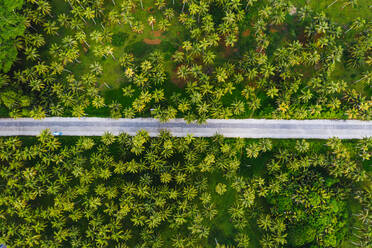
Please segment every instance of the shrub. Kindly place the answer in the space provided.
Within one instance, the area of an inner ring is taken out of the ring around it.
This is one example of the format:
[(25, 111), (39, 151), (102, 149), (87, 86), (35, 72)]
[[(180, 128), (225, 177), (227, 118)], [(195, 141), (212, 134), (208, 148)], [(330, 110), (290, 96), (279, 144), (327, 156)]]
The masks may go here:
[(115, 34), (112, 37), (112, 44), (115, 46), (123, 46), (125, 41), (128, 37), (128, 34), (127, 34), (123, 32), (119, 32)]

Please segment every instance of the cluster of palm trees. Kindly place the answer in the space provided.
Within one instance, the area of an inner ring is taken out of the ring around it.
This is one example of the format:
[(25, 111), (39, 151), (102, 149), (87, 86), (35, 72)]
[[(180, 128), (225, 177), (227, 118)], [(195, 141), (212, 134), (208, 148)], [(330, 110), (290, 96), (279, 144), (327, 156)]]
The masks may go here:
[[(125, 116), (152, 115), (164, 121), (177, 116), (202, 122), (209, 118), (225, 118), (255, 116), (274, 118), (312, 118), (333, 117), (369, 119), (371, 100), (351, 87), (352, 84), (369, 85), (371, 76), (369, 71), (371, 43), (371, 26), (367, 19), (358, 18), (345, 28), (333, 23), (322, 13), (315, 13), (307, 6), (297, 9), (288, 0), (272, 1), (204, 1), (155, 1), (155, 8), (149, 14), (142, 1), (124, 0), (107, 2), (101, 1), (80, 1), (66, 0), (71, 11), (57, 14), (48, 0), (28, 1), (22, 11), (26, 18), (25, 24), (27, 29), (23, 37), (19, 37), (16, 43), (21, 59), (26, 61), (6, 75), (1, 75), (0, 103), (8, 109), (10, 117), (30, 116), (34, 118), (65, 115), (84, 116), (88, 107), (108, 108), (114, 118)], [(172, 63), (164, 59), (153, 60), (164, 56), (159, 52), (142, 58), (135, 58), (130, 54), (117, 53), (111, 43), (113, 31), (117, 25), (128, 25), (133, 32), (142, 33), (147, 25), (162, 31), (167, 31), (171, 25), (183, 26), (189, 37), (179, 44), (179, 49), (172, 55)], [(117, 102), (105, 102), (99, 86), (106, 84), (100, 79), (104, 71), (102, 60), (111, 60), (121, 65), (128, 89), (133, 91), (132, 106), (122, 106)], [(174, 69), (179, 80), (185, 82), (184, 94), (172, 96), (165, 92), (162, 83), (170, 79), (169, 67)], [(360, 70), (362, 75), (351, 82), (335, 79), (332, 75), (340, 63)], [(236, 54), (225, 59), (220, 54), (230, 47), (238, 47), (240, 56)], [(291, 17), (298, 27), (296, 37), (288, 38), (293, 32), (286, 23)], [(251, 41), (248, 46), (243, 45), (241, 33), (249, 28)], [(273, 30), (283, 30), (283, 39), (279, 42), (273, 40)], [(95, 60), (83, 60), (86, 52), (93, 53)], [(146, 15), (145, 19), (137, 17)], [(77, 67), (79, 72), (74, 74)]]
[[(26, 61), (22, 66), (18, 66), (11, 77), (5, 79), (8, 86), (1, 96), (2, 102), (9, 110), (9, 116), (14, 117), (28, 116), (39, 119), (48, 116), (60, 116), (68, 112), (73, 115), (81, 117), (85, 115), (85, 109), (89, 106), (100, 107), (104, 106), (104, 100), (99, 94), (97, 86), (97, 77), (101, 73), (98, 62), (90, 66), (86, 73), (79, 76), (74, 75), (69, 68), (82, 62), (79, 59), (84, 50), (90, 47), (88, 38), (102, 42), (108, 42), (111, 34), (104, 31), (91, 33), (90, 38), (86, 31), (87, 20), (95, 22), (94, 18), (103, 18), (103, 1), (95, 1), (91, 7), (83, 8), (89, 3), (78, 1), (68, 1), (72, 9), (71, 14), (62, 13), (57, 15), (53, 13), (55, 11), (49, 1), (28, 1), (23, 11), (26, 19), (25, 24), (27, 28), (24, 36), (18, 39), (17, 47), (24, 55), (20, 57)], [(107, 46), (100, 49), (96, 48), (98, 54), (102, 56), (112, 55), (112, 49)], [(60, 37), (60, 31), (71, 30), (71, 34)], [(58, 42), (52, 43), (48, 41), (54, 37), (58, 37)]]
[[(371, 206), (369, 201), (371, 193), (369, 185), (362, 190), (355, 185), (361, 184), (370, 185), (371, 179), (363, 168), (363, 162), (366, 158), (364, 154), (370, 152), (372, 147), (372, 138), (364, 139), (350, 146), (334, 138), (326, 142), (327, 151), (318, 152), (314, 150), (314, 144), (304, 140), (282, 147), (275, 147), (274, 159), (268, 162), (266, 176), (248, 179), (239, 176), (233, 179), (232, 186), (239, 194), (229, 211), (236, 229), (243, 230), (249, 225), (250, 220), (256, 220), (262, 235), (260, 241), (261, 246), (266, 248), (291, 246), (298, 247), (311, 244), (328, 247), (339, 247), (341, 243), (348, 239), (353, 240), (351, 233), (360, 238), (355, 244), (370, 244), (371, 240), (368, 234), (360, 235), (360, 230), (364, 230), (370, 222), (370, 215), (368, 211)], [(347, 202), (356, 196), (363, 205), (363, 210), (357, 215), (361, 223), (356, 225), (354, 230), (350, 222), (355, 217), (348, 215)], [(255, 150), (254, 147), (266, 148), (265, 152), (273, 149), (270, 145), (262, 146), (271, 143), (262, 139), (261, 142), (250, 143), (246, 149), (248, 157), (253, 157), (250, 151)], [(264, 199), (270, 207), (266, 209), (261, 207), (260, 199)]]
[[(211, 237), (211, 231), (220, 219), (227, 214), (234, 229), (232, 240), (238, 248), (250, 247), (252, 237), (247, 230), (255, 230), (261, 246), (269, 248), (291, 246), (298, 247), (308, 244), (337, 247), (353, 233), (360, 238), (359, 244), (369, 243), (371, 238), (358, 232), (370, 224), (370, 179), (362, 167), (362, 162), (368, 159), (359, 151), (370, 152), (372, 147), (372, 139), (361, 140), (358, 144), (341, 142), (338, 138), (329, 140), (317, 151), (320, 142), (301, 141), (280, 143), (265, 139), (247, 142), (242, 139), (228, 140), (219, 135), (209, 139), (192, 137), (174, 138), (165, 131), (155, 138), (151, 138), (144, 130), (132, 137), (124, 133), (116, 136), (106, 132), (101, 138), (79, 137), (73, 143), (57, 139), (47, 129), (26, 145), (19, 137), (0, 138), (0, 230), (2, 234), (0, 242), (15, 247), (206, 247), (212, 238), (219, 245), (219, 237)], [(264, 175), (250, 177), (244, 176), (239, 172), (246, 169), (244, 164), (256, 158), (261, 161), (268, 153), (273, 154), (273, 159), (268, 162)], [(349, 200), (355, 197), (364, 206), (356, 217), (361, 220), (353, 226), (347, 207)], [(227, 194), (234, 197), (232, 202), (220, 201)], [(259, 150), (263, 154), (253, 156), (251, 150)], [(214, 183), (216, 175), (224, 180)]]
[[(216, 137), (212, 140), (196, 139), (191, 136), (180, 139), (171, 137), (169, 133), (163, 132), (158, 138), (150, 139), (147, 133), (143, 131), (132, 137), (126, 134), (117, 136), (107, 133), (99, 140), (85, 137), (78, 138), (75, 144), (66, 145), (46, 130), (30, 145), (23, 145), (21, 140), (16, 137), (0, 140), (0, 159), (3, 165), (0, 170), (0, 230), (2, 234), (0, 241), (13, 247), (113, 247), (195, 247), (206, 242), (214, 219), (218, 212), (212, 197), (215, 189), (210, 187), (207, 179), (212, 172), (234, 174), (238, 167), (229, 165), (238, 163), (241, 154), (241, 142), (227, 142), (221, 137)], [(168, 232), (178, 234), (171, 237), (162, 232), (164, 226), (168, 227)], [(220, 152), (223, 146), (225, 151), (228, 145), (230, 152)]]
[[(270, 29), (287, 27), (285, 22), (289, 12), (294, 6), (287, 1), (273, 1), (263, 6), (250, 2), (246, 8), (259, 8), (259, 15), (247, 21), (255, 23), (251, 32), (255, 40), (254, 45), (241, 51), (243, 56), (228, 62), (216, 62), (217, 55), (222, 47), (236, 46), (239, 35), (239, 23), (247, 22), (242, 5), (239, 1), (224, 5), (221, 23), (217, 25), (213, 13), (209, 11), (210, 3), (202, 1), (195, 3), (185, 1), (181, 12), (178, 17), (179, 21), (190, 32), (190, 39), (183, 42), (172, 57), (176, 67), (178, 79), (186, 82), (185, 93), (182, 97), (171, 98), (171, 103), (166, 95), (163, 101), (167, 104), (155, 103), (156, 109), (160, 108), (166, 113), (159, 119), (166, 120), (178, 115), (188, 120), (197, 120), (201, 122), (208, 118), (228, 118), (245, 115), (248, 111), (252, 117), (255, 112), (266, 117), (303, 119), (307, 118), (332, 117), (369, 119), (371, 100), (349, 88), (350, 82), (333, 79), (332, 75), (338, 63), (344, 63), (343, 53), (348, 43), (340, 45), (340, 41), (348, 31), (333, 23), (322, 13), (314, 13), (307, 7), (298, 10), (294, 20), (302, 25), (303, 38), (285, 42), (279, 46), (271, 42)], [(349, 48), (352, 59), (369, 62), (367, 56), (370, 46), (369, 38), (371, 32), (365, 31), (369, 23), (360, 20), (354, 22), (349, 29), (357, 31), (360, 42)], [(358, 82), (370, 83), (369, 76), (370, 72), (366, 71)], [(140, 68), (140, 63), (146, 59), (137, 62), (137, 68)], [(223, 101), (227, 98), (234, 99), (229, 101)], [(154, 115), (159, 118), (157, 110)], [(150, 105), (147, 109), (154, 108)]]
[(372, 204), (371, 206), (372, 199), (372, 195), (370, 191), (355, 191), (355, 200), (360, 203), (361, 207), (358, 213), (353, 214), (357, 217), (357, 224), (353, 226), (353, 238), (351, 243), (357, 247), (368, 247), (372, 242), (371, 238), (371, 234), (370, 227), (372, 220)]

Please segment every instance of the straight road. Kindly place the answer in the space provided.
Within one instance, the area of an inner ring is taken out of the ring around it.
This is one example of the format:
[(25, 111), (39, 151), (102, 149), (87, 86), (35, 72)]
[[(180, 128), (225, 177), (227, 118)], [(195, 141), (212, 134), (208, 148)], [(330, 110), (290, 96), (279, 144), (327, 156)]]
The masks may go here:
[(39, 120), (28, 118), (13, 119), (7, 118), (0, 118), (0, 136), (36, 136), (43, 130), (48, 128), (53, 132), (62, 132), (62, 135), (71, 136), (100, 136), (106, 132), (110, 132), (116, 135), (123, 132), (133, 135), (138, 131), (142, 129), (147, 130), (150, 136), (157, 136), (162, 129), (168, 129), (175, 137), (183, 137), (188, 134), (192, 134), (196, 137), (211, 137), (217, 133), (227, 137), (256, 138), (278, 138), (282, 139), (287, 138), (324, 139), (335, 137), (342, 139), (359, 139), (372, 136), (372, 121), (344, 120), (280, 120), (258, 119), (231, 119), (227, 120), (217, 119), (209, 119), (206, 124), (199, 125), (197, 124), (188, 124), (182, 119), (174, 119), (166, 123), (162, 123), (155, 119), (151, 118), (120, 119), (100, 118), (91, 117), (78, 119), (79, 118), (73, 118), (52, 117)]

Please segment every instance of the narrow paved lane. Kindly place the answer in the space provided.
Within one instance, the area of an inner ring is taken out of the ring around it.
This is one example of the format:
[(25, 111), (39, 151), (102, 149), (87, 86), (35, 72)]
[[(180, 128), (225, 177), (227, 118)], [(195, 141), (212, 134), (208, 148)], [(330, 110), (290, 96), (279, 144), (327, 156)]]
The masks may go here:
[(96, 118), (65, 118), (54, 117), (41, 120), (36, 120), (29, 118), (12, 119), (4, 118), (0, 118), (0, 136), (34, 136), (39, 134), (43, 130), (48, 128), (53, 132), (62, 132), (62, 135), (73, 136), (99, 136), (107, 131), (116, 135), (123, 132), (133, 135), (139, 130), (143, 129), (148, 131), (151, 136), (156, 136), (162, 128), (170, 131), (174, 136), (181, 137), (191, 134), (197, 137), (210, 137), (217, 133), (227, 137), (258, 138), (303, 138), (326, 139), (332, 137), (338, 137), (342, 139), (358, 139), (372, 136), (372, 121), (342, 120), (278, 120), (256, 119), (240, 119), (220, 120), (214, 119), (208, 120), (206, 124), (201, 125), (195, 124), (188, 124), (182, 119), (175, 119), (165, 123), (161, 123), (157, 120), (150, 118), (122, 119)]

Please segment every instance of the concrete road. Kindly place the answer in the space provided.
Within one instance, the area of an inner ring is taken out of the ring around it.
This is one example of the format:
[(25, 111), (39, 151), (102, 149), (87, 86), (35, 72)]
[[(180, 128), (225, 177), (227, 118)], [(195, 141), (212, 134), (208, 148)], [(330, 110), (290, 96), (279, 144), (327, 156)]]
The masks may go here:
[(186, 124), (183, 119), (175, 119), (165, 123), (161, 123), (157, 120), (152, 118), (121, 119), (99, 118), (65, 118), (53, 117), (40, 120), (28, 118), (13, 119), (5, 118), (0, 118), (0, 136), (34, 136), (39, 134), (43, 130), (48, 128), (53, 132), (62, 132), (62, 135), (71, 136), (99, 136), (107, 131), (116, 135), (123, 132), (133, 135), (138, 131), (142, 129), (147, 130), (151, 136), (157, 136), (161, 129), (168, 129), (174, 136), (181, 137), (192, 134), (196, 137), (210, 137), (217, 133), (227, 137), (258, 138), (300, 138), (327, 139), (331, 137), (338, 137), (342, 139), (358, 139), (372, 136), (372, 121), (344, 120), (279, 120), (257, 119), (232, 119), (228, 120), (216, 119), (209, 119), (206, 124), (199, 125), (197, 124)]

